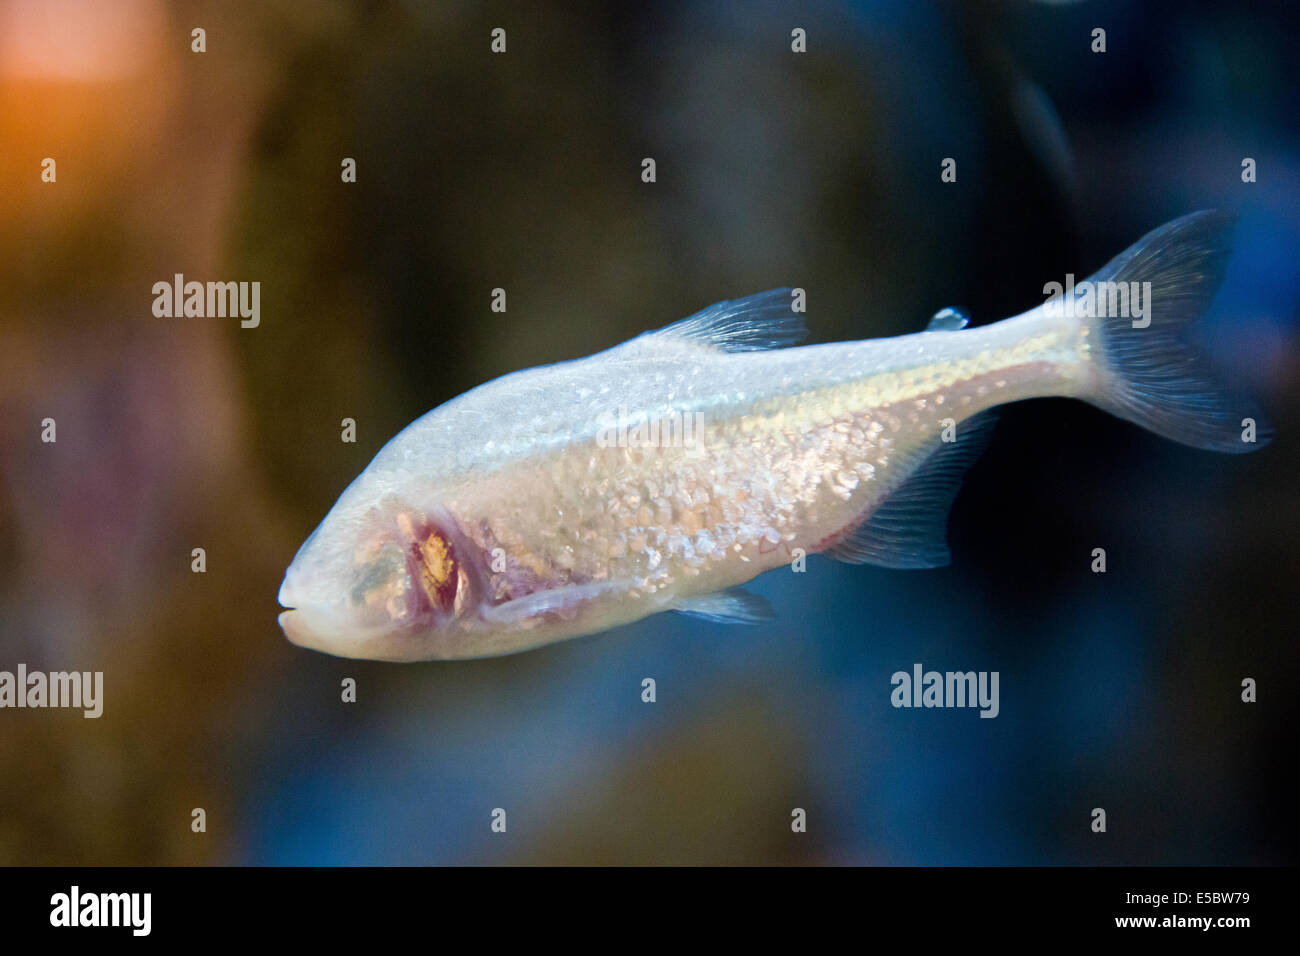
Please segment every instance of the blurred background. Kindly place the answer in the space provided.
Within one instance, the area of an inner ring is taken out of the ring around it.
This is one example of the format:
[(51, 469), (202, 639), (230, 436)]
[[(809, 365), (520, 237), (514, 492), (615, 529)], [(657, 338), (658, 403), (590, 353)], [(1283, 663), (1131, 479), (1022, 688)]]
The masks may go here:
[[(104, 671), (104, 716), (54, 710), (0, 711), (0, 864), (844, 863), (867, 864), (1295, 864), (1294, 799), (1287, 784), (1297, 709), (1297, 324), (1300, 319), (1300, 8), (1285, 3), (781, 2), (571, 3), (0, 0), (0, 669)], [(593, 353), (717, 301), (787, 284), (807, 288), (813, 342), (909, 334), (943, 306), (967, 306), (979, 325), (1038, 305), (1045, 281), (1087, 275), (1154, 226), (1201, 207), (1239, 212), (1235, 259), (1202, 332), (1230, 378), (1259, 395), (1278, 431), (1273, 446), (1247, 457), (1183, 449), (1076, 402), (1043, 401), (1010, 407), (954, 506), (951, 568), (905, 573), (811, 558), (805, 575), (774, 571), (752, 585), (778, 609), (772, 624), (736, 629), (672, 615), (502, 660), (397, 665), (337, 660), (289, 645), (276, 625), (278, 583), (296, 548), (385, 441), (427, 409), (504, 372)], [(1001, 672), (1001, 712), (892, 709), (890, 675), (913, 665)], [(261, 282), (261, 321), (154, 317), (152, 284), (173, 277)], [(1107, 549), (1109, 573), (1090, 573), (1092, 548)], [(1259, 703), (1240, 702), (1242, 678), (1259, 681)], [(1107, 809), (1108, 833), (1090, 832), (1091, 808)], [(508, 834), (489, 831), (494, 807), (508, 810)], [(808, 833), (791, 833), (793, 807), (808, 811)], [(492, 28), (507, 30), (507, 53), (489, 51)], [(206, 548), (207, 573), (190, 572), (192, 548)], [(944, 157), (957, 159), (957, 183), (939, 181)], [(342, 418), (357, 420), (356, 444), (340, 442)], [(657, 704), (640, 702), (644, 677), (657, 680)], [(192, 808), (207, 810), (207, 833), (191, 833)], [(358, 681), (357, 703), (339, 701), (345, 677)], [(41, 182), (43, 158), (57, 159), (57, 183)], [(340, 181), (343, 158), (357, 159), (357, 182)], [(40, 441), (44, 418), (57, 420), (57, 444)], [(792, 29), (806, 30), (808, 53), (791, 52)], [(490, 311), (495, 287), (507, 289), (508, 312)], [(657, 182), (641, 182), (642, 158), (656, 159)], [(1242, 158), (1257, 161), (1257, 182), (1242, 183)], [(1106, 53), (1091, 53), (1093, 28), (1106, 29)]]

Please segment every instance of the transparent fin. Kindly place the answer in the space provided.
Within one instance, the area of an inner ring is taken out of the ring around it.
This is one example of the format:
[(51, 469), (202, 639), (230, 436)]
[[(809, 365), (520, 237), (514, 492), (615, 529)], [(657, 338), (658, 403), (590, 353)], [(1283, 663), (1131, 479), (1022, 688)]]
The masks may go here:
[(759, 624), (774, 617), (770, 603), (766, 599), (742, 589), (733, 589), (723, 592), (681, 599), (672, 605), (671, 609), (689, 615), (721, 623), (746, 624)]
[(779, 288), (738, 299), (719, 302), (650, 335), (686, 339), (729, 352), (774, 349), (794, 345), (807, 337), (803, 314), (792, 310), (792, 289)]
[[(1204, 211), (1184, 216), (1148, 234), (1089, 279), (1093, 283), (1152, 283), (1142, 327), (1135, 327), (1132, 316), (1096, 316), (1097, 307), (1089, 320), (1099, 335), (1099, 392), (1088, 399), (1106, 410), (1164, 436), (1195, 447), (1226, 452), (1249, 452), (1267, 443), (1270, 436), (1253, 403), (1225, 388), (1216, 378), (1207, 357), (1185, 340), (1186, 327), (1206, 310), (1219, 287), (1230, 253), (1230, 239), (1235, 217), (1224, 212)], [(1243, 441), (1243, 418), (1256, 420), (1255, 443)]]
[(955, 442), (934, 440), (919, 453), (924, 459), (902, 485), (855, 529), (824, 552), (827, 556), (849, 563), (867, 563), (895, 569), (924, 569), (947, 565), (951, 559), (946, 532), (947, 518), (965, 473), (986, 447), (996, 421), (996, 410), (987, 410), (957, 424)]

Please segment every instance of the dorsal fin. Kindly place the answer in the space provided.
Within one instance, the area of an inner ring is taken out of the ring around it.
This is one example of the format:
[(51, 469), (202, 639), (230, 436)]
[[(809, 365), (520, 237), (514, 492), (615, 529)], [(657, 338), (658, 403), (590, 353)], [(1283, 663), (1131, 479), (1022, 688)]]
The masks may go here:
[(896, 569), (918, 569), (944, 566), (951, 561), (946, 532), (947, 518), (964, 474), (986, 446), (996, 420), (995, 412), (987, 410), (956, 424), (956, 441), (944, 442), (938, 437), (916, 452), (925, 458), (900, 486), (855, 529), (824, 552), (827, 556), (850, 563), (868, 563)]
[(774, 349), (793, 345), (804, 339), (807, 334), (802, 313), (795, 312), (792, 307), (792, 289), (778, 288), (739, 299), (718, 302), (684, 319), (650, 334), (657, 337), (667, 337), (691, 340), (726, 352)]
[(963, 329), (969, 324), (970, 318), (969, 313), (963, 309), (950, 307), (942, 309), (934, 314), (930, 320), (925, 331), (954, 331)]

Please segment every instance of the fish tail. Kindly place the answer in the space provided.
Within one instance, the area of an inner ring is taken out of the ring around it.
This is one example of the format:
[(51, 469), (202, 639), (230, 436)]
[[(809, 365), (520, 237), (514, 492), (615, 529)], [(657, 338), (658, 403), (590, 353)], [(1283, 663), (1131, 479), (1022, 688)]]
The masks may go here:
[[(1205, 210), (1182, 217), (1151, 232), (1089, 279), (1096, 296), (1083, 320), (1098, 343), (1093, 348), (1094, 384), (1087, 401), (1163, 436), (1194, 447), (1232, 453), (1251, 452), (1269, 441), (1269, 431), (1249, 402), (1228, 389), (1213, 373), (1208, 355), (1186, 340), (1187, 326), (1206, 311), (1220, 284), (1229, 258), (1234, 215)], [(1109, 309), (1125, 293), (1142, 296), (1142, 305), (1135, 308)]]

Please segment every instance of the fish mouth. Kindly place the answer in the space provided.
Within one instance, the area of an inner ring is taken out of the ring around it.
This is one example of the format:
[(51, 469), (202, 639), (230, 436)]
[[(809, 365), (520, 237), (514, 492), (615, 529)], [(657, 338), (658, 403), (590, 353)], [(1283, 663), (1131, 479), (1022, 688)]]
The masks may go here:
[(298, 601), (290, 594), (289, 581), (290, 574), (287, 571), (277, 595), (277, 602), (283, 607), (291, 611), (297, 609)]
[(295, 606), (295, 601), (286, 599), (285, 590), (282, 586), (279, 602), (285, 609), (278, 614), (277, 622), (287, 639), (293, 644), (306, 649), (340, 657), (362, 656), (353, 649), (351, 641), (342, 638), (329, 623), (328, 616), (322, 617), (321, 612), (309, 603), (305, 606)]
[(340, 658), (378, 660), (411, 660), (413, 656), (406, 642), (391, 643), (393, 637), (380, 629), (348, 626), (338, 615), (337, 608), (316, 603), (311, 594), (292, 593), (287, 576), (279, 591), (278, 602), (283, 608), (276, 620), (287, 639), (294, 645)]
[(298, 609), (290, 607), (278, 614), (277, 622), (287, 638), (295, 645), (316, 649), (311, 630), (307, 627), (302, 614)]
[(304, 613), (300, 609), (298, 600), (290, 593), (289, 576), (287, 573), (277, 596), (278, 603), (285, 609), (278, 614), (277, 622), (287, 638), (294, 644), (312, 649), (320, 649), (319, 640), (307, 625)]
[(319, 618), (314, 627), (307, 612), (297, 608), (287, 608), (278, 615), (278, 623), (287, 639), (293, 644), (306, 649), (345, 659), (390, 660), (410, 660), (410, 655), (399, 650), (386, 651), (383, 642), (343, 636), (331, 630), (329, 626), (320, 626)]

